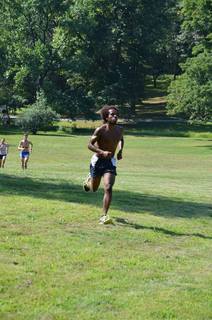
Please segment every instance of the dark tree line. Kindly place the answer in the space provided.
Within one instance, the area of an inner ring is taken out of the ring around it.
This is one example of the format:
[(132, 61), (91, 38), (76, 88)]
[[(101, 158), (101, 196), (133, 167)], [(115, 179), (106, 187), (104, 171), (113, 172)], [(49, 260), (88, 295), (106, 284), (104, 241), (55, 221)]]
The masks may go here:
[[(25, 105), (34, 105), (39, 90), (44, 93), (49, 105), (57, 112), (72, 117), (79, 116), (91, 117), (94, 110), (104, 103), (113, 103), (121, 106), (126, 104), (130, 105), (130, 114), (135, 114), (135, 104), (143, 97), (145, 77), (152, 74), (156, 85), (157, 77), (162, 74), (169, 73), (176, 77), (183, 70), (183, 75), (176, 80), (170, 89), (169, 112), (181, 112), (178, 95), (179, 87), (183, 90), (187, 90), (182, 77), (188, 73), (197, 56), (201, 65), (201, 54), (205, 68), (202, 73), (208, 68), (210, 51), (211, 14), (209, 14), (211, 7), (210, 1), (204, 0), (181, 1), (165, 0), (47, 0), (1, 0), (0, 15), (0, 105), (6, 105), (13, 109)], [(210, 110), (204, 113), (204, 119), (210, 118)], [(207, 85), (211, 80), (209, 66), (208, 77), (205, 81)], [(192, 112), (192, 118), (198, 118), (198, 112)], [(191, 117), (184, 105), (183, 113)], [(205, 109), (203, 101), (201, 108)]]

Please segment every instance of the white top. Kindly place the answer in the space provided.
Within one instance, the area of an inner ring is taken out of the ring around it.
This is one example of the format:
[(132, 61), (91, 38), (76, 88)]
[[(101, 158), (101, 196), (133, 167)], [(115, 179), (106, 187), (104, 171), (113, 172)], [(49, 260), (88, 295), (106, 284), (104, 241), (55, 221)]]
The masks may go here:
[(6, 155), (8, 151), (8, 146), (10, 145), (6, 144), (0, 144), (0, 155)]

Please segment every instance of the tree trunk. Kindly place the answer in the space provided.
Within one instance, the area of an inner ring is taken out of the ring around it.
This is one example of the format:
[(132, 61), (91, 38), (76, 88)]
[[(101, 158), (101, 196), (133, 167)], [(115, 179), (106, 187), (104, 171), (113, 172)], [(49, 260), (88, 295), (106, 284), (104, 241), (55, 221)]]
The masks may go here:
[(130, 102), (131, 116), (135, 116), (136, 114), (136, 103), (134, 100)]
[(153, 75), (153, 78), (154, 88), (157, 88), (157, 75)]

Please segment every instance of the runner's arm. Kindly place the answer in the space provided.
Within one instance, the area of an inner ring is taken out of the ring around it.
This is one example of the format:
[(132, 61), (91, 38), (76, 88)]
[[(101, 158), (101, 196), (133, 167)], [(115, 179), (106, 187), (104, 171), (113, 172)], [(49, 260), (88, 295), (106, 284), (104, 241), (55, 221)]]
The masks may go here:
[(32, 142), (30, 140), (29, 142), (30, 148), (30, 152), (32, 152), (33, 146)]
[(123, 135), (121, 139), (119, 142), (118, 146), (119, 150), (117, 154), (117, 159), (120, 160), (122, 159), (122, 153), (124, 146), (124, 140)]
[(18, 146), (18, 150), (22, 151), (24, 148), (22, 147), (22, 143), (20, 142)]

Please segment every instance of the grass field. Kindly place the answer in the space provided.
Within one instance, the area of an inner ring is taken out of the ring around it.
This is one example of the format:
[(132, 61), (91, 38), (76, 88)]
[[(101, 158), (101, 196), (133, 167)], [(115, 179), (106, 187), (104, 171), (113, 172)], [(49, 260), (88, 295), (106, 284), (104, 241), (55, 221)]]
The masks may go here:
[(1, 256), (1, 310), (0, 319), (31, 320), (67, 320), (71, 319), (114, 320), (120, 319), (135, 320), (139, 319), (146, 320), (174, 319), (181, 320), (208, 320), (212, 318), (211, 284), (212, 228), (211, 218), (212, 212), (212, 139), (197, 134), (189, 138), (173, 136), (147, 135), (143, 136), (142, 131), (126, 131), (124, 158), (118, 165), (118, 172), (110, 214), (114, 221), (114, 225), (104, 226), (98, 224), (102, 203), (102, 188), (98, 193), (90, 194), (82, 192), (82, 182), (88, 171), (88, 166), (91, 154), (87, 149), (88, 135), (74, 135), (49, 133), (30, 136), (34, 145), (34, 150), (29, 163), (29, 169), (25, 172), (21, 171), (17, 147), (22, 134), (3, 133), (11, 146), (5, 169), (0, 169)]

